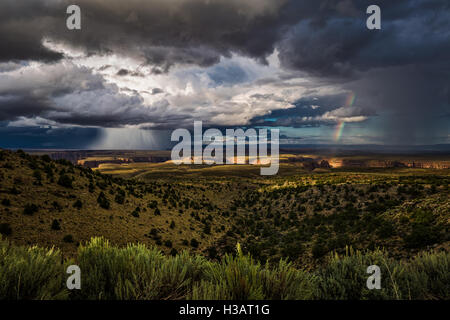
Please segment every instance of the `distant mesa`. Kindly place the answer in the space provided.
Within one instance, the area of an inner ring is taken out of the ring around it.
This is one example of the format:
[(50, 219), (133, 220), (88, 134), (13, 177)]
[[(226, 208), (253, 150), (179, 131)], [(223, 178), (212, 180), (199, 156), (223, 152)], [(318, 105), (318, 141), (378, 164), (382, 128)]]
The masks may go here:
[(139, 163), (161, 163), (170, 160), (170, 151), (154, 151), (132, 150), (27, 150), (28, 153), (38, 155), (47, 155), (54, 160), (67, 160), (75, 165), (79, 165), (91, 168), (97, 168), (102, 164), (116, 164)]
[(288, 157), (286, 161), (286, 162), (291, 163), (302, 163), (302, 164), (304, 168), (309, 170), (313, 170), (317, 168), (326, 169), (331, 169), (332, 167), (328, 161), (323, 159), (313, 159), (315, 158), (296, 156), (298, 157)]
[[(415, 154), (407, 155), (408, 154), (399, 155), (350, 153), (340, 154), (333, 154), (322, 152), (314, 153), (312, 150), (290, 149), (280, 153), (280, 163), (298, 163), (306, 170), (340, 168), (410, 168), (429, 169), (450, 169), (450, 161), (448, 156)], [(27, 150), (28, 153), (39, 155), (47, 154), (54, 160), (66, 159), (74, 164), (92, 168), (97, 168), (102, 164), (154, 163), (163, 163), (171, 160), (169, 151), (119, 150)]]
[(78, 160), (76, 164), (91, 168), (98, 168), (102, 164), (115, 164), (138, 163), (161, 163), (170, 160), (170, 157), (162, 156), (136, 156), (138, 157), (122, 158), (107, 159), (99, 160), (92, 160), (86, 159)]
[(387, 160), (375, 160), (367, 159), (361, 160), (351, 159), (333, 160), (334, 167), (362, 168), (411, 168), (434, 169), (450, 169), (450, 161), (439, 161), (427, 160), (419, 161), (405, 160), (401, 161)]

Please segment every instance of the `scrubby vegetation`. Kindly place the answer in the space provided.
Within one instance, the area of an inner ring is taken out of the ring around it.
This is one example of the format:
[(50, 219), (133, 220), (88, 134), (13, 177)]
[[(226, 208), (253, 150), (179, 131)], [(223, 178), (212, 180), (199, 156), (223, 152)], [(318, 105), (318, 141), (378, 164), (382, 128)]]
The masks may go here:
[[(112, 266), (93, 265), (95, 259), (112, 259), (123, 275), (111, 280), (107, 274), (99, 283), (86, 279), (95, 288), (79, 298), (199, 298), (216, 297), (233, 299), (239, 297), (276, 299), (289, 298), (334, 299), (397, 298), (401, 299), (442, 298), (449, 289), (439, 287), (437, 280), (446, 272), (450, 237), (450, 210), (449, 171), (444, 169), (323, 169), (319, 171), (307, 170), (295, 164), (281, 165), (279, 177), (263, 177), (239, 168), (212, 167), (197, 171), (188, 166), (177, 167), (157, 166), (125, 176), (104, 174), (109, 170), (92, 170), (63, 160), (53, 161), (47, 156), (32, 156), (24, 152), (0, 151), (0, 234), (26, 251), (29, 245), (58, 248), (59, 261), (74, 258), (80, 263), (88, 260), (86, 268), (98, 271)], [(173, 291), (149, 293), (145, 289), (160, 285), (146, 278), (165, 263), (164, 269), (181, 268), (170, 264), (184, 258), (191, 267), (176, 277)], [(378, 261), (391, 278), (383, 277), (385, 291), (368, 291), (338, 279), (362, 279), (366, 277), (364, 267), (369, 261)], [(131, 254), (137, 254), (136, 259), (159, 261), (150, 271), (148, 262), (128, 267)], [(99, 240), (85, 244), (95, 235), (110, 239), (111, 245)], [(242, 246), (237, 257), (234, 252), (238, 242)], [(295, 287), (284, 288), (286, 282), (295, 282)], [(128, 243), (138, 243), (143, 245), (123, 247)], [(195, 269), (199, 277), (189, 275)], [(132, 270), (132, 279), (125, 270)]]
[[(348, 249), (344, 255), (329, 255), (324, 266), (308, 271), (297, 268), (283, 259), (274, 264), (260, 264), (249, 255), (243, 253), (239, 245), (235, 253), (226, 255), (219, 261), (211, 261), (199, 255), (191, 254), (186, 251), (172, 256), (166, 256), (159, 249), (139, 244), (131, 244), (121, 248), (112, 245), (104, 238), (95, 238), (80, 247), (75, 260), (64, 260), (58, 250), (15, 246), (4, 240), (0, 240), (0, 298), (5, 299), (115, 299), (240, 299), (244, 300), (269, 299), (450, 299), (450, 253), (422, 253), (407, 261), (398, 261), (391, 258), (382, 250), (361, 252)], [(77, 264), (81, 270), (81, 290), (69, 291), (64, 284), (67, 276), (65, 269), (71, 264)], [(367, 267), (374, 264), (381, 266), (382, 284), (380, 290), (370, 290), (366, 288)]]

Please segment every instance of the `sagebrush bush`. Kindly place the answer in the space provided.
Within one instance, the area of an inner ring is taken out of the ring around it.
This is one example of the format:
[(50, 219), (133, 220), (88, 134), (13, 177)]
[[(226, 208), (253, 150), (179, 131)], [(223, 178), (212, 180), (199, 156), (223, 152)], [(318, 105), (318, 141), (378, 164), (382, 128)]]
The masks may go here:
[(188, 298), (205, 300), (209, 299), (220, 300), (244, 300), (267, 299), (281, 300), (282, 299), (312, 299), (317, 296), (316, 289), (318, 280), (316, 276), (305, 271), (296, 269), (289, 263), (284, 260), (280, 260), (279, 264), (272, 268), (267, 264), (263, 267), (252, 259), (250, 255), (244, 255), (238, 245), (237, 256), (227, 255), (218, 263), (213, 262), (209, 263), (204, 279), (196, 284)]
[(39, 300), (46, 299), (66, 299), (69, 293), (66, 287), (66, 277), (65, 270), (68, 265), (68, 262), (64, 264), (59, 250), (39, 248), (35, 246), (31, 247), (26, 247), (12, 246), (6, 241), (0, 239), (0, 299), (12, 300), (21, 299), (34, 299)]
[(262, 274), (264, 298), (274, 300), (307, 300), (315, 298), (318, 294), (317, 291), (318, 277), (315, 275), (295, 268), (285, 260), (282, 259), (273, 269), (268, 264)]
[(225, 255), (221, 262), (215, 263), (212, 262), (207, 265), (204, 276), (204, 281), (199, 285), (194, 286), (192, 298), (201, 299), (210, 299), (209, 293), (212, 293), (215, 298), (226, 300), (230, 299), (235, 300), (256, 300), (264, 298), (261, 272), (262, 270), (260, 264), (255, 262), (250, 255), (244, 255), (238, 244), (236, 256), (229, 255)]
[(78, 253), (78, 264), (82, 271), (82, 283), (83, 289), (75, 296), (85, 299), (137, 299), (146, 297), (154, 293), (153, 287), (156, 285), (157, 278), (154, 282), (146, 280), (152, 275), (151, 271), (161, 264), (163, 258), (159, 251), (154, 250), (150, 250), (140, 245), (135, 245), (120, 249), (110, 245), (109, 241), (99, 238), (94, 238), (84, 246), (80, 246)]
[[(327, 264), (316, 273), (319, 277), (318, 299), (347, 300), (386, 299), (400, 299), (402, 298), (397, 279), (405, 272), (404, 266), (393, 260), (388, 258), (385, 252), (378, 250), (363, 253), (347, 247), (345, 255), (341, 256), (336, 253), (330, 256)], [(369, 265), (376, 265), (380, 267), (381, 271), (381, 290), (369, 290), (366, 284), (367, 278), (371, 275), (366, 273)]]
[(407, 272), (405, 282), (408, 289), (404, 294), (408, 299), (450, 299), (450, 255), (445, 252), (434, 253), (424, 252), (416, 256), (406, 267)]
[(78, 257), (80, 267), (82, 271), (82, 278), (83, 288), (78, 297), (89, 299), (181, 299), (186, 297), (191, 282), (199, 279), (206, 260), (198, 256), (191, 256), (184, 252), (174, 257), (165, 257), (157, 248), (149, 248), (140, 244), (135, 244), (122, 248), (111, 246), (107, 240), (100, 238), (93, 238), (89, 243), (79, 248)]
[[(333, 255), (327, 265), (318, 272), (320, 281), (318, 299), (387, 299), (391, 300), (430, 299), (450, 299), (450, 254), (445, 252), (435, 253), (421, 253), (409, 261), (400, 261), (389, 258), (387, 253), (381, 250), (369, 251), (364, 253), (347, 248), (346, 256)], [(378, 265), (381, 270), (381, 290), (368, 290), (366, 284), (367, 276), (366, 272), (368, 265)]]

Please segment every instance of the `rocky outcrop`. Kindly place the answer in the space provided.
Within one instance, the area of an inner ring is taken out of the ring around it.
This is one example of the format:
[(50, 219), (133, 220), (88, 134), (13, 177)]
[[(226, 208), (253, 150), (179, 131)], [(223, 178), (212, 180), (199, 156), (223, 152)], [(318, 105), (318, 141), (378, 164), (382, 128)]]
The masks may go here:
[(421, 160), (417, 161), (409, 160), (405, 161), (401, 160), (378, 160), (344, 159), (338, 160), (334, 159), (332, 162), (334, 167), (364, 168), (413, 168), (436, 169), (450, 169), (450, 161), (423, 161)]

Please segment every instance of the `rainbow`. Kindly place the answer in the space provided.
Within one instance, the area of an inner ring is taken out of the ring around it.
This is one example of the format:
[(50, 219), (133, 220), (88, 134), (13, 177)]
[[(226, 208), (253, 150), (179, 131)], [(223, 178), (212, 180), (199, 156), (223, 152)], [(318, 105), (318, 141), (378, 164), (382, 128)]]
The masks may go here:
[[(334, 139), (335, 141), (339, 141), (342, 135), (345, 125), (345, 121), (339, 121), (336, 127), (336, 129), (334, 133)], [(350, 107), (354, 104), (356, 96), (355, 95), (352, 91), (351, 93), (349, 93), (346, 99), (345, 104), (346, 107)]]
[(339, 121), (341, 122), (338, 122), (334, 135), (334, 139), (335, 141), (339, 141), (342, 135), (344, 127), (345, 127), (345, 122), (343, 121)]

